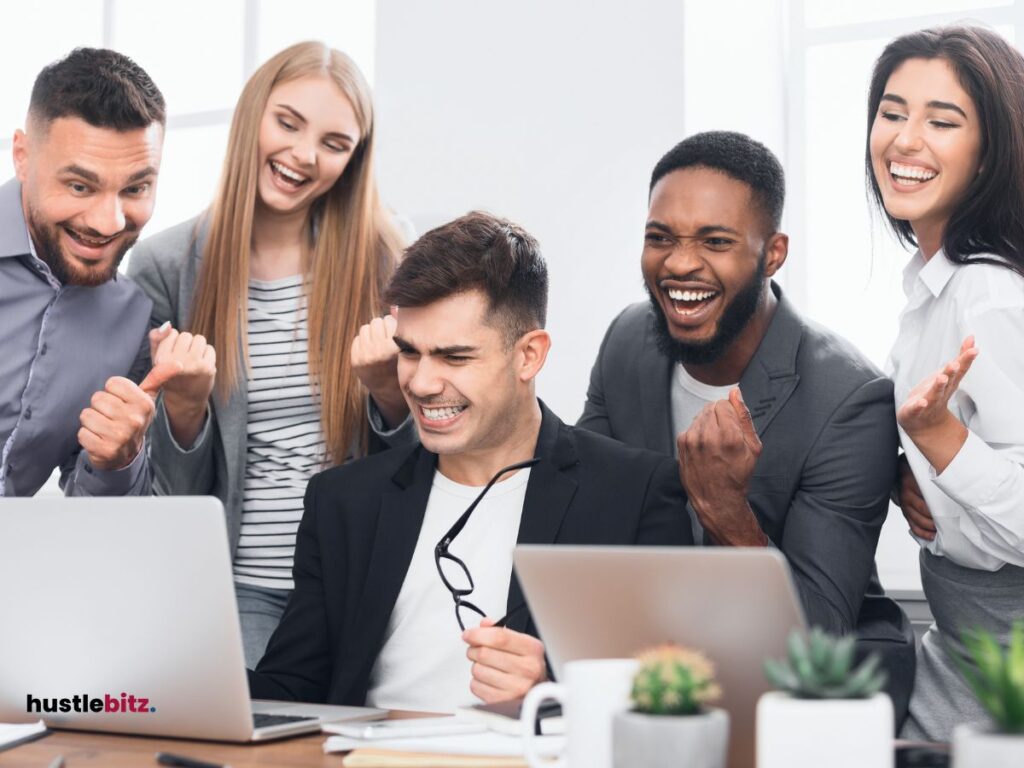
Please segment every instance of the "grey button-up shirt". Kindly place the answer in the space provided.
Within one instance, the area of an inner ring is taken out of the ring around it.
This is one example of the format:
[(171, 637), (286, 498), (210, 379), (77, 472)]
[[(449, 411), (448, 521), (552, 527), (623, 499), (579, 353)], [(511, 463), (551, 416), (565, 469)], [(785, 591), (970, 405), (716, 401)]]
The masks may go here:
[(21, 205), (21, 185), (14, 179), (0, 187), (0, 447), (0, 496), (26, 496), (35, 494), (57, 466), (61, 468), (61, 485), (67, 495), (118, 495), (151, 493), (146, 449), (126, 468), (107, 472), (91, 466), (77, 439), (81, 412), (110, 376), (125, 376), (138, 383), (149, 369), (148, 329), (152, 303), (133, 281), (123, 275), (97, 287), (63, 286), (55, 279), (44, 262), (35, 257)]

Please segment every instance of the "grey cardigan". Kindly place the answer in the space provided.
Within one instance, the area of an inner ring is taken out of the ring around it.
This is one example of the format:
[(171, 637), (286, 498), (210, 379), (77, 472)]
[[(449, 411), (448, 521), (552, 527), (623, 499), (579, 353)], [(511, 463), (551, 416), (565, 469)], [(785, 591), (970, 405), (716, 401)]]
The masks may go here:
[[(210, 415), (200, 435), (189, 449), (184, 449), (172, 438), (162, 401), (158, 401), (157, 412), (149, 433), (150, 457), (155, 493), (170, 495), (214, 495), (224, 503), (231, 553), (234, 558), (240, 533), (245, 463), (247, 450), (247, 395), (245, 386), (238, 386), (226, 401), (215, 394), (210, 400)], [(175, 328), (186, 328), (206, 237), (206, 227), (200, 216), (166, 230), (138, 244), (132, 251), (127, 272), (153, 301), (151, 324), (155, 328), (169, 319)], [(371, 420), (372, 428), (388, 447), (409, 443), (416, 439), (414, 427), (410, 418), (392, 432), (384, 432)]]

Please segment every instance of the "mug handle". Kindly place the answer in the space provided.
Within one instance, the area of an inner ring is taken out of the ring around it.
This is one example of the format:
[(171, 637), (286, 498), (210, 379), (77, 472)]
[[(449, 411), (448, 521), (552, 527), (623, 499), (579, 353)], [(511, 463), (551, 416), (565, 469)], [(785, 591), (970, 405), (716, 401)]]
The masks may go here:
[(523, 702), (520, 717), (521, 733), (523, 737), (524, 756), (530, 768), (566, 768), (566, 759), (564, 755), (553, 761), (539, 755), (536, 749), (535, 737), (535, 726), (539, 706), (546, 700), (550, 699), (560, 702), (564, 707), (567, 690), (564, 685), (552, 682), (543, 682), (534, 686), (527, 694)]

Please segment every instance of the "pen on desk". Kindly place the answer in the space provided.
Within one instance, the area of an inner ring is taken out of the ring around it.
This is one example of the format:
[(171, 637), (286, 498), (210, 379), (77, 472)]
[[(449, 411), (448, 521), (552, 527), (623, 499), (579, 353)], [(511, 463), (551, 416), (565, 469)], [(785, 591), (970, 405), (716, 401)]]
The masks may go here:
[(47, 768), (63, 768), (64, 764), (64, 759), (63, 755), (59, 755), (53, 759)]
[(213, 763), (170, 753), (158, 752), (155, 756), (157, 762), (163, 765), (174, 766), (181, 768), (230, 768), (230, 766), (217, 763)]

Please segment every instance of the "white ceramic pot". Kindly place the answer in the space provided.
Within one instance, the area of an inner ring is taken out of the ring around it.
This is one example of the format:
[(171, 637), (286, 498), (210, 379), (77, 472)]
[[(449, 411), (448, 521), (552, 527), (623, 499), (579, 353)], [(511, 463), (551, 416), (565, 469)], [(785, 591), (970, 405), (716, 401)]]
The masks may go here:
[(729, 716), (723, 709), (709, 708), (702, 714), (686, 716), (652, 715), (634, 712), (622, 712), (615, 715), (613, 722), (613, 764), (615, 768), (724, 768), (727, 754), (729, 727)]
[(758, 768), (890, 768), (894, 766), (894, 717), (892, 703), (887, 694), (879, 693), (867, 699), (842, 699), (828, 700), (798, 699), (782, 692), (770, 692), (763, 695), (758, 702), (756, 718)]
[(1008, 735), (997, 733), (989, 726), (973, 724), (963, 724), (955, 727), (952, 742), (953, 768), (1021, 768), (1024, 764), (1024, 735)]

